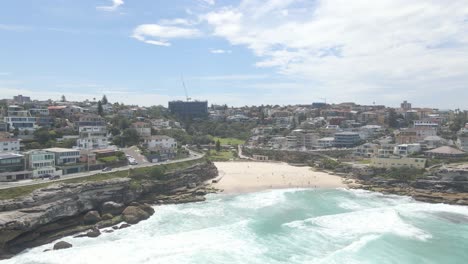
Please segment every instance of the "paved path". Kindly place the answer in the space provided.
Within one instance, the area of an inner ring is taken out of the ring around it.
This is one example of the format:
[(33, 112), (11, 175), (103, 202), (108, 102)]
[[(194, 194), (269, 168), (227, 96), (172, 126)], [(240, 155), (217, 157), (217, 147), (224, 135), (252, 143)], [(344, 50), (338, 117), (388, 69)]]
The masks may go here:
[(38, 179), (28, 180), (13, 182), (0, 182), (0, 190), (5, 189), (13, 188), (23, 186), (27, 186), (45, 183), (56, 182), (71, 179), (87, 177), (99, 174), (103, 174), (110, 173), (117, 171), (125, 171), (134, 168), (138, 168), (149, 167), (164, 164), (170, 164), (188, 161), (199, 159), (205, 155), (187, 149), (191, 155), (187, 158), (156, 163), (151, 163), (147, 162), (142, 164), (134, 165), (130, 165), (122, 167), (116, 168), (109, 172), (103, 172), (99, 170), (95, 171), (65, 175), (61, 176), (61, 179), (55, 180), (44, 180)]

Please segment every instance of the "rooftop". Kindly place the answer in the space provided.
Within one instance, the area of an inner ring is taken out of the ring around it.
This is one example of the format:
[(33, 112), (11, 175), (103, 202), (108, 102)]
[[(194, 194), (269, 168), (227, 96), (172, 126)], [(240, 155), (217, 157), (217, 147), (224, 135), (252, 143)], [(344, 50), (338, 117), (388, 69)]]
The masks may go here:
[(0, 153), (0, 160), (4, 159), (19, 158), (24, 156), (20, 154), (10, 153)]
[(431, 150), (424, 152), (426, 153), (441, 154), (450, 155), (459, 155), (466, 154), (466, 153), (460, 150), (451, 147), (445, 146), (444, 146)]
[(74, 152), (78, 152), (79, 150), (67, 148), (50, 148), (46, 149), (43, 149), (46, 151), (59, 153), (72, 152), (72, 151)]

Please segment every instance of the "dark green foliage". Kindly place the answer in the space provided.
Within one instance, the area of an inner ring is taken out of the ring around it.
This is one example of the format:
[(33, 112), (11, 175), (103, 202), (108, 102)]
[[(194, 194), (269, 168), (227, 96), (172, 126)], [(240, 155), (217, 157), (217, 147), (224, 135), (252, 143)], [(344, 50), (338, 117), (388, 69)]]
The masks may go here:
[(216, 143), (216, 150), (217, 152), (221, 151), (221, 145), (220, 140), (217, 140)]
[(108, 104), (108, 100), (106, 96), (107, 95), (103, 95), (102, 101), (101, 99), (103, 105), (104, 105)]
[(158, 166), (151, 169), (150, 174), (151, 178), (159, 180), (163, 180), (164, 178), (165, 172), (165, 168), (162, 166)]
[(102, 116), (104, 112), (103, 111), (102, 103), (103, 102), (99, 101), (98, 102), (97, 110), (99, 115)]

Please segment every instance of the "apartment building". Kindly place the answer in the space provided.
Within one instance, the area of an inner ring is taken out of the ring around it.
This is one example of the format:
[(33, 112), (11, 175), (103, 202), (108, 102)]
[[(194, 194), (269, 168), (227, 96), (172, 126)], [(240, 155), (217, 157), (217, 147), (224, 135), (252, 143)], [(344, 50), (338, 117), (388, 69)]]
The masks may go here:
[(33, 150), (26, 153), (27, 159), (28, 169), (32, 171), (32, 177), (35, 178), (45, 175), (60, 175), (62, 171), (56, 171), (55, 164), (55, 154), (42, 150)]
[(13, 181), (27, 179), (31, 178), (32, 172), (25, 170), (25, 165), (24, 156), (20, 154), (12, 153), (0, 153), (0, 181)]

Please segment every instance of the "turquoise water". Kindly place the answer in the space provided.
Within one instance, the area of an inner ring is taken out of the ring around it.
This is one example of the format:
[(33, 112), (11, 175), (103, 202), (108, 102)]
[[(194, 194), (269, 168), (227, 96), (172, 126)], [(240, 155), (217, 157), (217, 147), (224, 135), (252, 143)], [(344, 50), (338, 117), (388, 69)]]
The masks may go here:
[(156, 208), (156, 214), (150, 219), (132, 227), (109, 234), (104, 234), (97, 238), (69, 238), (63, 239), (75, 245), (72, 249), (42, 253), (45, 248), (51, 248), (52, 244), (35, 248), (2, 263), (160, 263), (361, 263), (468, 263), (468, 207), (420, 203), (406, 197), (389, 196), (358, 190), (292, 190), (276, 190), (240, 195), (211, 195), (205, 203), (160, 206)]

